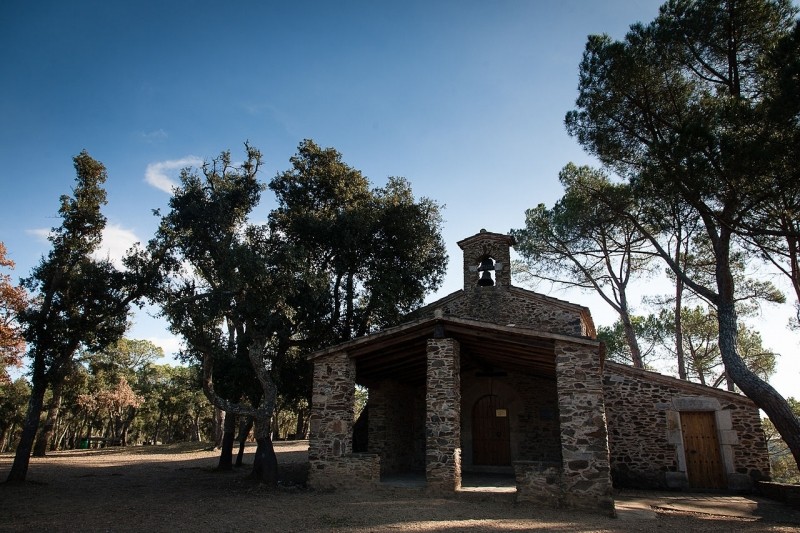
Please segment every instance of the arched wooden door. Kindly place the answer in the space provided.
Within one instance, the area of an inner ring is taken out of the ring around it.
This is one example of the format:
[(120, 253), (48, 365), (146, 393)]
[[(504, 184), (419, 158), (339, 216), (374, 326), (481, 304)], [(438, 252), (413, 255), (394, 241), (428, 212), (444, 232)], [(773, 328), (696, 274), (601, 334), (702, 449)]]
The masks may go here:
[(472, 413), (473, 465), (504, 466), (510, 465), (510, 437), (508, 411), (496, 395), (486, 395), (477, 400), (473, 407)]

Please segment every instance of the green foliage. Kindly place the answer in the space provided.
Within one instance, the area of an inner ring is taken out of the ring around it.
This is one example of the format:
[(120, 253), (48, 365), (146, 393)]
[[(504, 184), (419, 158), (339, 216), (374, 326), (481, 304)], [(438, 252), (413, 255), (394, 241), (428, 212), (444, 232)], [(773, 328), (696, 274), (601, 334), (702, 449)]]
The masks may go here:
[[(652, 369), (656, 362), (665, 358), (663, 347), (665, 342), (669, 342), (668, 334), (665, 330), (661, 317), (651, 314), (647, 316), (634, 315), (630, 317), (631, 321), (641, 352), (641, 357), (645, 368)], [(630, 349), (624, 326), (621, 321), (617, 319), (612, 326), (599, 326), (597, 335), (598, 339), (605, 343), (607, 356), (610, 360), (626, 364), (632, 364)]]
[[(74, 158), (76, 181), (72, 196), (62, 196), (59, 212), (63, 223), (51, 231), (52, 250), (22, 283), (31, 295), (30, 303), (17, 317), (32, 360), (31, 369), (32, 389), (27, 416), (15, 459), (7, 480), (17, 482), (24, 481), (47, 386), (58, 387), (73, 368), (73, 356), (79, 348), (96, 351), (119, 339), (126, 329), (129, 306), (151, 285), (149, 277), (141, 276), (147, 268), (138, 268), (126, 273), (116, 269), (109, 260), (95, 259), (93, 255), (100, 245), (106, 221), (100, 210), (106, 202), (105, 183), (107, 176), (104, 166), (84, 151)], [(144, 254), (138, 254), (138, 258), (144, 260)], [(142, 261), (137, 264), (142, 267), (146, 262)], [(138, 262), (131, 260), (133, 266)]]
[[(590, 36), (580, 65), (577, 108), (566, 115), (567, 130), (608, 169), (623, 177), (631, 202), (621, 210), (614, 199), (598, 193), (594, 199), (633, 223), (684, 285), (715, 308), (719, 330), (719, 348), (728, 376), (773, 419), (800, 464), (800, 424), (782, 397), (747, 367), (737, 345), (737, 300), (744, 295), (779, 297), (768, 283), (746, 284), (734, 276), (738, 252), (753, 248), (798, 284), (797, 210), (800, 205), (800, 182), (797, 178), (797, 83), (798, 45), (796, 8), (789, 0), (669, 0), (652, 23), (633, 25), (623, 41), (614, 42), (607, 36)], [(697, 220), (713, 257), (713, 278), (695, 275), (665, 243), (667, 236), (680, 235), (680, 226)]]
[(0, 383), (0, 452), (3, 452), (13, 447), (12, 445), (16, 440), (17, 435), (24, 422), (25, 416), (25, 409), (29, 399), (30, 393), (30, 384), (23, 378), (21, 377), (16, 380)]
[[(681, 316), (682, 330), (682, 344), (686, 360), (688, 380), (715, 387), (725, 385), (732, 391), (733, 383), (728, 380), (720, 353), (718, 320), (714, 311), (701, 306), (683, 308)], [(632, 322), (643, 347), (643, 357), (648, 366), (655, 366), (656, 362), (675, 361), (676, 341), (674, 311), (665, 308), (659, 313), (646, 316), (632, 316)], [(738, 327), (737, 348), (747, 368), (766, 381), (774, 374), (777, 354), (764, 346), (761, 335), (742, 323)], [(598, 338), (605, 343), (609, 360), (630, 364), (630, 354), (621, 322), (617, 320), (612, 327), (599, 327)]]
[[(768, 418), (764, 418), (762, 422), (770, 457), (772, 480), (780, 482), (800, 484), (800, 470), (792, 458), (792, 454), (787, 445), (775, 428), (774, 425)], [(800, 418), (800, 402), (793, 397), (788, 397), (787, 401), (796, 417)]]
[(257, 179), (262, 154), (246, 144), (247, 159), (240, 167), (233, 166), (228, 151), (202, 168), (202, 175), (187, 168), (159, 228), (157, 248), (171, 250), (164, 264), (165, 282), (159, 301), (173, 331), (187, 340), (186, 359), (202, 365), (204, 390), (214, 405), (230, 414), (255, 417), (258, 448), (269, 445), (266, 436), (271, 415), (293, 408), (300, 414), (310, 395), (311, 368), (304, 356), (311, 350), (357, 336), (398, 321), (403, 314), (422, 302), (427, 291), (438, 287), (444, 272), (445, 254), (439, 231), (440, 221), (439, 206), (427, 198), (416, 202), (407, 181), (392, 177), (385, 187), (370, 190), (368, 179), (342, 161), (341, 155), (332, 148), (322, 149), (305, 140), (291, 159), (292, 168), (275, 176), (269, 187), (277, 194), (278, 207), (270, 213), (268, 226), (253, 225), (248, 219), (257, 207), (264, 187)]
[(53, 246), (50, 252), (22, 283), (36, 299), (19, 317), (34, 362), (34, 373), (48, 373), (48, 380), (56, 378), (80, 345), (94, 350), (102, 348), (120, 337), (126, 329), (129, 299), (125, 295), (124, 276), (107, 260), (98, 260), (91, 256), (99, 247), (106, 220), (99, 210), (107, 202), (103, 185), (107, 178), (105, 168), (83, 151), (74, 161), (77, 174), (73, 197), (62, 196), (59, 213), (63, 221), (61, 226), (53, 229), (50, 239)]
[(625, 218), (615, 215), (615, 210), (596, 200), (597, 194), (622, 209), (629, 203), (626, 187), (611, 183), (605, 173), (586, 167), (578, 167), (569, 163), (559, 174), (566, 193), (550, 210), (542, 204), (526, 212), (526, 228), (510, 232), (517, 242), (516, 248), (524, 260), (524, 265), (517, 265), (518, 276), (542, 280), (569, 287), (575, 287), (596, 292), (620, 317), (626, 339), (628, 358), (636, 367), (643, 367), (643, 358), (635, 333), (628, 296), (628, 287), (631, 279), (647, 277), (651, 272), (650, 262), (653, 254), (648, 242), (635, 225)]
[(289, 244), (302, 270), (305, 301), (296, 305), (318, 346), (353, 338), (397, 322), (401, 316), (422, 303), (425, 295), (439, 286), (443, 278), (446, 262), (445, 248), (439, 233), (441, 222), (440, 206), (430, 199), (415, 200), (408, 182), (402, 178), (390, 178), (385, 187), (370, 189), (368, 180), (359, 172), (343, 162), (341, 154), (332, 148), (322, 149), (310, 140), (304, 140), (291, 160), (292, 168), (279, 174), (268, 185), (277, 196), (278, 206), (270, 215), (270, 229)]
[(264, 186), (256, 179), (261, 163), (261, 153), (246, 144), (247, 158), (240, 167), (232, 166), (230, 152), (224, 152), (210, 163), (203, 166), (201, 175), (186, 169), (181, 174), (181, 186), (170, 201), (170, 212), (162, 218), (158, 236), (163, 248), (170, 248), (171, 260), (164, 264), (172, 268), (160, 295), (162, 308), (172, 330), (183, 337), (187, 344), (186, 360), (202, 365), (207, 375), (206, 392), (219, 408), (231, 410), (245, 398), (254, 408), (265, 398), (264, 369), (269, 367), (276, 337), (286, 324), (285, 303), (291, 289), (280, 274), (287, 264), (275, 258), (281, 254), (263, 228), (249, 224), (247, 218), (258, 204)]

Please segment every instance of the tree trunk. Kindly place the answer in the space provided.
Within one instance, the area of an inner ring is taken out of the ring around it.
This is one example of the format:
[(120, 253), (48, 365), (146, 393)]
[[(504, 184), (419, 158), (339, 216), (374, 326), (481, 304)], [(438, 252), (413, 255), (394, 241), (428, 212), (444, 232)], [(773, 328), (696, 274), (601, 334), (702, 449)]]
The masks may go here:
[(57, 421), (62, 399), (63, 383), (55, 383), (52, 387), (52, 397), (44, 423), (41, 427), (36, 439), (33, 450), (33, 457), (44, 457), (52, 440)]
[(800, 420), (794, 414), (785, 399), (770, 385), (747, 368), (738, 353), (736, 345), (737, 329), (736, 313), (733, 303), (727, 303), (718, 307), (719, 332), (720, 336), (720, 349), (727, 374), (741, 390), (746, 395), (760, 408), (765, 412), (791, 451), (796, 463), (800, 466)]
[(677, 276), (676, 287), (675, 320), (674, 319), (675, 333), (675, 342), (679, 379), (683, 380), (687, 380), (687, 373), (683, 344), (682, 319), (681, 313), (682, 309), (682, 297), (684, 284), (681, 278)]
[(152, 438), (152, 444), (154, 445), (158, 442), (162, 419), (163, 419), (163, 410), (159, 410), (159, 415), (156, 422)]
[(226, 413), (221, 450), (219, 461), (217, 468), (219, 470), (231, 470), (233, 463), (232, 457), (233, 445), (235, 438), (235, 434), (236, 424), (235, 426), (236, 417), (231, 413)]
[(249, 416), (247, 417), (242, 417), (240, 421), (239, 434), (238, 438), (239, 444), (239, 448), (236, 460), (236, 466), (238, 467), (242, 466), (243, 455), (247, 438), (254, 424), (254, 418)]
[(130, 427), (138, 412), (138, 409), (134, 407), (129, 407), (127, 415), (123, 422), (120, 437), (120, 446), (128, 446), (128, 441)]
[(25, 481), (29, 464), (32, 448), (39, 424), (40, 416), (43, 408), (43, 404), (46, 387), (46, 383), (43, 377), (38, 377), (34, 375), (31, 393), (21, 436), (19, 444), (16, 449), (15, 458), (7, 479), (7, 483), (20, 483)]
[(634, 328), (629, 315), (627, 308), (624, 308), (624, 312), (619, 314), (622, 322), (626, 338), (631, 354), (632, 363), (635, 368), (644, 368), (644, 366)]
[(271, 417), (259, 417), (255, 422), (255, 427), (257, 447), (252, 472), (249, 478), (266, 484), (273, 485), (277, 485), (278, 469), (277, 458), (269, 435), (270, 431), (270, 421)]
[(302, 440), (305, 438), (304, 412), (303, 409), (298, 409), (297, 414), (297, 421), (295, 435), (295, 439)]
[(200, 416), (199, 412), (194, 415), (192, 422), (192, 435), (191, 440), (194, 442), (201, 442), (200, 421)]
[(717, 314), (719, 329), (719, 346), (726, 373), (747, 397), (765, 412), (791, 451), (796, 463), (800, 469), (800, 418), (796, 417), (788, 403), (771, 385), (760, 378), (746, 366), (738, 351), (738, 320), (735, 304), (734, 278), (730, 267), (730, 230), (721, 227), (719, 243), (714, 252), (717, 258), (716, 271), (716, 279), (719, 297), (717, 304)]
[(216, 448), (221, 448), (224, 432), (224, 424), (226, 416), (225, 411), (215, 406), (214, 411), (214, 422), (213, 426), (214, 446)]

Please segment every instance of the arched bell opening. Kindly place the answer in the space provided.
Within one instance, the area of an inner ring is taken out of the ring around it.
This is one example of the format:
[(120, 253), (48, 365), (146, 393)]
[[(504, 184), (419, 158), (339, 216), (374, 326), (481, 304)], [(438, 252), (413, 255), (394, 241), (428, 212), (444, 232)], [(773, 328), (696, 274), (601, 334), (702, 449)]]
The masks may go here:
[(495, 261), (491, 256), (487, 255), (482, 258), (482, 259), (477, 269), (478, 275), (478, 286), (494, 286), (496, 281)]

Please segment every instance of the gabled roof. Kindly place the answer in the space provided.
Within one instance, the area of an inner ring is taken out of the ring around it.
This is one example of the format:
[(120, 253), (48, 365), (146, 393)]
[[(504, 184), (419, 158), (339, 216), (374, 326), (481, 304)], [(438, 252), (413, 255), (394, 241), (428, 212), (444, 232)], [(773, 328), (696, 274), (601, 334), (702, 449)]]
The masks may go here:
[[(586, 325), (589, 335), (593, 337), (596, 336), (596, 329), (590, 311), (587, 307), (518, 287), (512, 286), (508, 288), (509, 293), (524, 298), (539, 300), (551, 307), (557, 307), (568, 310), (580, 315)], [(448, 303), (465, 296), (465, 291), (460, 289), (409, 313), (410, 317), (417, 317), (441, 307), (445, 307)]]

